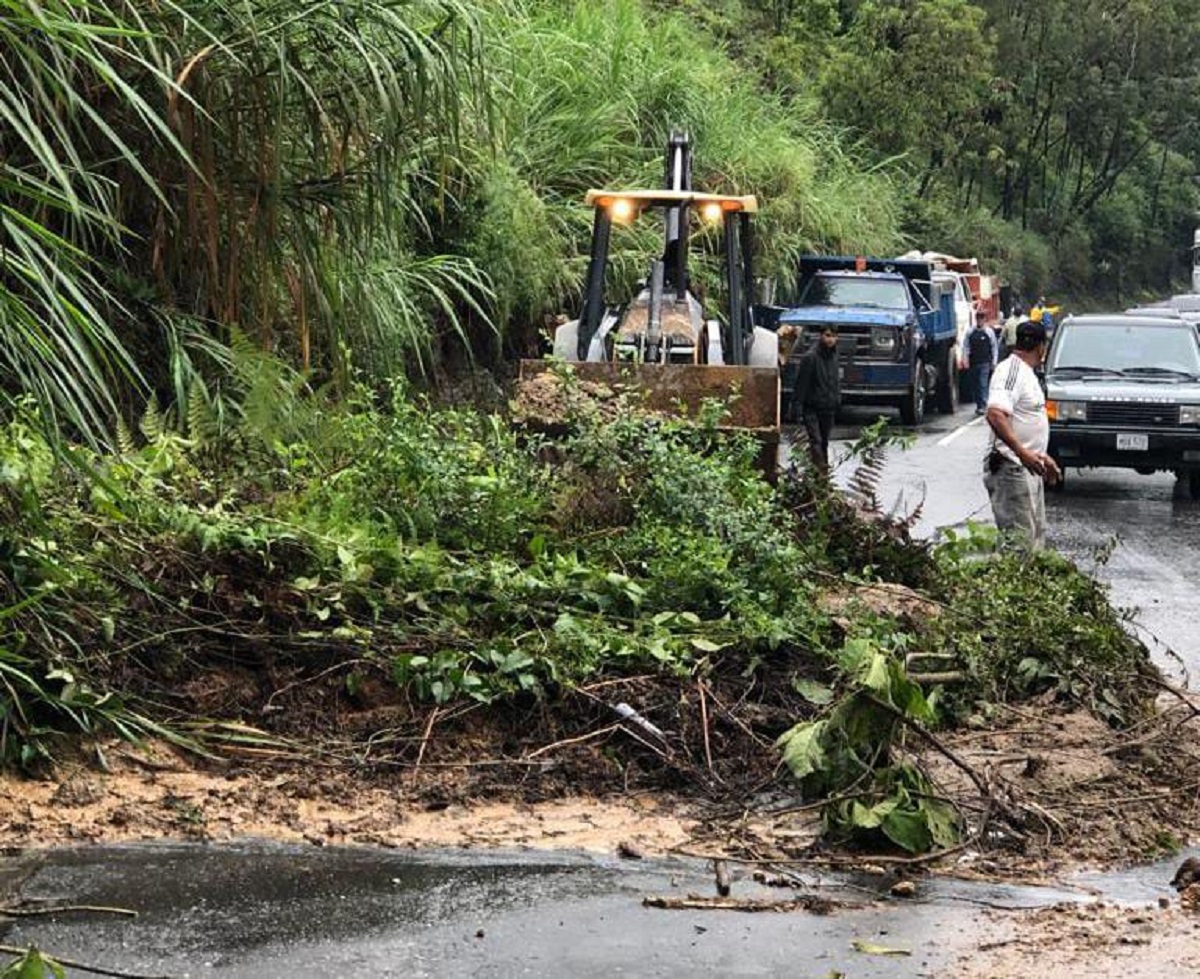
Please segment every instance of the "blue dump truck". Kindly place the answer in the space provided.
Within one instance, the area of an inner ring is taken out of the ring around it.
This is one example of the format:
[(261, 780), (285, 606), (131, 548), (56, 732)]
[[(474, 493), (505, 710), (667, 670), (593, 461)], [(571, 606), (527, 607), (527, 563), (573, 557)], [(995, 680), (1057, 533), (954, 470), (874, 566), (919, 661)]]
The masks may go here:
[(799, 408), (792, 403), (798, 359), (815, 343), (825, 326), (836, 325), (839, 333), (838, 349), (843, 403), (874, 404), (898, 407), (903, 423), (911, 425), (922, 422), (930, 398), (940, 412), (953, 413), (959, 398), (957, 340), (953, 293), (934, 277), (932, 266), (926, 261), (869, 259), (860, 257), (806, 256), (800, 259), (798, 301), (779, 313), (779, 326), (791, 325), (797, 336), (783, 369), (782, 400), (785, 416), (794, 421)]

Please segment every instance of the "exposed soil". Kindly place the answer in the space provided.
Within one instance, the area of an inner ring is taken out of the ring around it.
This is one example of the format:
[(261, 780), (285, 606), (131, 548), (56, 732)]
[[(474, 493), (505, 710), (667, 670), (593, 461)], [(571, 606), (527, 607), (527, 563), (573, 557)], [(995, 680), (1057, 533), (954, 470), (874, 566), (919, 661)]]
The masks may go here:
[[(408, 764), (392, 766), (319, 754), (293, 758), (284, 746), (231, 748), (225, 760), (201, 763), (169, 746), (110, 743), (42, 780), (0, 777), (0, 846), (30, 847), (110, 841), (263, 837), (319, 845), (438, 846), (567, 848), (650, 856), (676, 852), (762, 861), (801, 859), (910, 877), (931, 871), (970, 877), (1046, 882), (1081, 865), (1104, 867), (1151, 859), (1192, 840), (1200, 830), (1200, 749), (1190, 708), (1168, 706), (1155, 724), (1118, 734), (1087, 714), (1058, 712), (1051, 704), (1005, 709), (989, 723), (911, 747), (933, 770), (941, 791), (975, 819), (1000, 805), (1025, 820), (1009, 819), (937, 862), (911, 861), (900, 853), (866, 854), (829, 849), (816, 843), (820, 810), (793, 795), (785, 780), (750, 766), (753, 777), (722, 786), (721, 765), (664, 751), (635, 723), (622, 724), (609, 708), (577, 716), (573, 732), (543, 718), (519, 738), (516, 724), (490, 731), (475, 713), (425, 714), (423, 750)], [(976, 931), (960, 939), (962, 976), (1059, 975), (1156, 976), (1188, 972), (1200, 928), (1200, 915), (1174, 901), (1169, 907), (1066, 906), (1025, 913), (980, 911)], [(707, 698), (710, 751), (741, 747), (723, 729), (749, 715), (731, 710), (722, 724), (720, 704)], [(661, 722), (663, 711), (650, 708), (666, 691), (641, 689), (641, 708)], [(995, 799), (987, 801), (963, 767), (982, 775)], [(355, 730), (367, 722), (350, 710), (339, 723)], [(377, 726), (381, 704), (358, 707)], [(699, 713), (699, 705), (676, 692), (683, 711)], [(535, 742), (528, 736), (553, 730), (556, 738)], [(632, 699), (638, 685), (612, 692)], [(489, 744), (504, 750), (492, 758), (482, 749)]]
[(953, 974), (961, 979), (991, 979), (1016, 976), (1061, 977), (1144, 979), (1196, 975), (1200, 940), (1200, 914), (1177, 906), (1130, 908), (1110, 904), (1086, 905), (1063, 904), (1043, 909), (1017, 913), (984, 912), (978, 918), (980, 930), (959, 957)]

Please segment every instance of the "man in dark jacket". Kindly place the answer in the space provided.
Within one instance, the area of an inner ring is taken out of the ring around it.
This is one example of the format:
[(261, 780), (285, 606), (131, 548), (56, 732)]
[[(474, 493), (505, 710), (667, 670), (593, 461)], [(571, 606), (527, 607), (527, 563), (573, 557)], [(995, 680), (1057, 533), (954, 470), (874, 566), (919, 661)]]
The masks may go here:
[(796, 411), (802, 418), (807, 434), (812, 462), (823, 473), (828, 470), (828, 446), (836, 411), (840, 402), (840, 383), (837, 351), (838, 333), (836, 326), (825, 326), (818, 341), (799, 361), (794, 391), (794, 403)]
[(969, 369), (975, 386), (976, 415), (983, 415), (987, 410), (989, 386), (992, 373), (998, 359), (997, 339), (993, 331), (977, 320), (974, 328), (970, 333), (967, 340)]

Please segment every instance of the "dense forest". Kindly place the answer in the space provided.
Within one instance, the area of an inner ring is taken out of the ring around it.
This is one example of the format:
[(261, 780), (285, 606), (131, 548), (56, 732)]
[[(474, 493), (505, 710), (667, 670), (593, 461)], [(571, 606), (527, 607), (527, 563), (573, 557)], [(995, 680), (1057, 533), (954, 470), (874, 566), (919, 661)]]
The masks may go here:
[(590, 186), (658, 182), (666, 133), (679, 126), (694, 134), (700, 188), (760, 195), (762, 267), (786, 289), (796, 257), (806, 251), (893, 253), (913, 245), (979, 256), (1027, 297), (1043, 291), (1077, 303), (1126, 302), (1181, 280), (1200, 194), (1196, 182), (1199, 24), (1184, 0), (1046, 0), (720, 0), (576, 2), (441, 0), (229, 4), (213, 0), (11, 4), (1, 23), (0, 311), (4, 398), (30, 393), (72, 429), (98, 436), (130, 397), (138, 408), (152, 390), (163, 404), (207, 397), (234, 334), (343, 390), (351, 373), (416, 375), (467, 361), (497, 367), (538, 346), (544, 316), (576, 306), (589, 221), (580, 196)]

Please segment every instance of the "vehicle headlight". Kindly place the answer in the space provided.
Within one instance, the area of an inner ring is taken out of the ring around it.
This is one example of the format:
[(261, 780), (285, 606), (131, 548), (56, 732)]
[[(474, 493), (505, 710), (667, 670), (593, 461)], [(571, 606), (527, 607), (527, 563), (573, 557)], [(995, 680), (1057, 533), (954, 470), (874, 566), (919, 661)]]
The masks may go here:
[[(1078, 401), (1047, 400), (1046, 405), (1048, 418), (1053, 421), (1087, 421), (1087, 403)], [(1200, 406), (1196, 409), (1200, 413)]]
[(896, 331), (889, 327), (873, 327), (871, 333), (871, 345), (874, 350), (887, 353), (895, 351), (897, 344), (897, 338)]
[(1179, 413), (1179, 423), (1185, 425), (1200, 425), (1200, 405), (1181, 405)]

